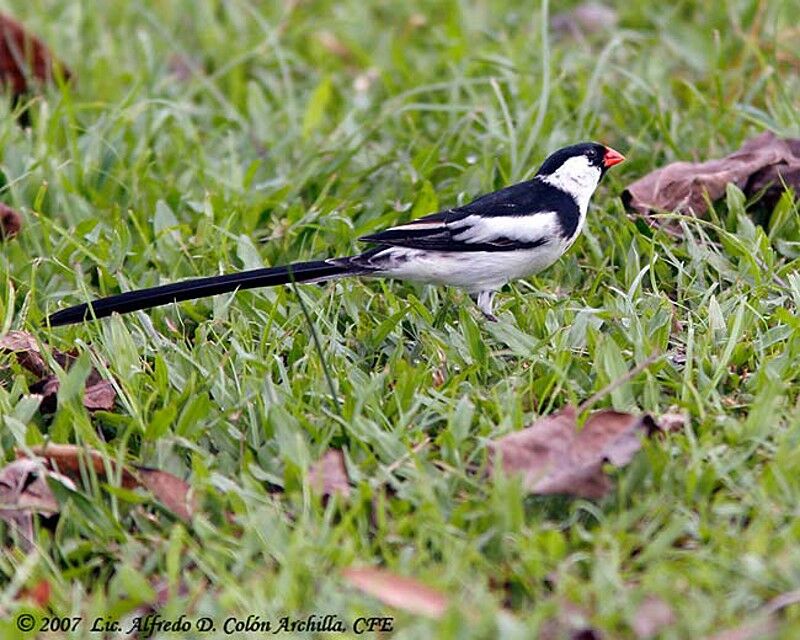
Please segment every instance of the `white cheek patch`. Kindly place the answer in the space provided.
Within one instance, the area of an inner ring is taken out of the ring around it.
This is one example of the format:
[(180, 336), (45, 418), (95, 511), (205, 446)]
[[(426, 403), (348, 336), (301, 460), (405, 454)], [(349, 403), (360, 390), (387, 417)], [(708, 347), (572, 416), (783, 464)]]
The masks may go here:
[(540, 177), (541, 180), (570, 194), (576, 201), (582, 214), (585, 214), (589, 201), (599, 182), (601, 175), (601, 169), (591, 164), (586, 156), (582, 155), (568, 159), (552, 174)]
[(474, 243), (492, 242), (500, 238), (505, 238), (527, 243), (558, 234), (558, 215), (554, 212), (542, 212), (534, 215), (524, 216), (498, 216), (486, 217), (472, 215), (450, 225), (452, 230), (454, 239), (458, 241)]

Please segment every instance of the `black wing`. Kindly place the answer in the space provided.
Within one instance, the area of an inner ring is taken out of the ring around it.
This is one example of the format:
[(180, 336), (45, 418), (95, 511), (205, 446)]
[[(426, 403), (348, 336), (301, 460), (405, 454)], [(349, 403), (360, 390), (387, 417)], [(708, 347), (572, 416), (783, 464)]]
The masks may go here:
[[(463, 206), (435, 213), (383, 231), (359, 238), (364, 242), (421, 249), (447, 251), (507, 251), (540, 246), (548, 240), (544, 237), (532, 237), (526, 240), (514, 239), (500, 233), (487, 237), (487, 233), (471, 234), (470, 229), (476, 225), (491, 225), (491, 218), (532, 216), (536, 214), (557, 212), (563, 228), (564, 216), (574, 217), (577, 222), (578, 212), (576, 202), (567, 193), (535, 179), (484, 195)], [(479, 236), (473, 240), (469, 236)]]
[(361, 237), (360, 241), (372, 243), (413, 248), (436, 250), (456, 250), (461, 244), (453, 238), (452, 224), (468, 216), (457, 209), (451, 209), (432, 214), (404, 224), (373, 234)]

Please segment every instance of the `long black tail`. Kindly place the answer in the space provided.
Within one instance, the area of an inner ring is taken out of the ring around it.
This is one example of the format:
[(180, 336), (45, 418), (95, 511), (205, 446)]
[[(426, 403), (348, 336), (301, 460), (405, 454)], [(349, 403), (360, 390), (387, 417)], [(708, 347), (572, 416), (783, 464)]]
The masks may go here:
[(362, 272), (347, 265), (346, 259), (342, 259), (340, 264), (332, 264), (326, 261), (316, 261), (297, 263), (285, 266), (252, 270), (231, 274), (194, 279), (141, 290), (128, 292), (92, 301), (61, 310), (49, 316), (47, 321), (52, 327), (76, 323), (95, 318), (104, 318), (116, 312), (122, 314), (172, 303), (244, 289), (273, 286), (297, 282), (305, 282)]

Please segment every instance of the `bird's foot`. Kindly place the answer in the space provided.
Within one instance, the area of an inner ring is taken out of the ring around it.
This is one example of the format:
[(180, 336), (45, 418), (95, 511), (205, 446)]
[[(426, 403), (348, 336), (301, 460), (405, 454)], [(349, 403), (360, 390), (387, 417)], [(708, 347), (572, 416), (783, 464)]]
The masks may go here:
[(493, 313), (493, 301), (495, 293), (494, 291), (482, 291), (473, 297), (479, 309), (487, 321), (497, 322), (498, 318)]

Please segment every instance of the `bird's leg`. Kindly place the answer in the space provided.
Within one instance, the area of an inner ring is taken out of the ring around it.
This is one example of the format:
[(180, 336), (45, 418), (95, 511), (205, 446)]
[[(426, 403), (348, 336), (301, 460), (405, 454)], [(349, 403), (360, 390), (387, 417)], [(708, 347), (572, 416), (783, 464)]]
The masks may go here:
[(491, 290), (480, 291), (477, 295), (471, 296), (486, 319), (493, 322), (499, 321), (493, 313), (493, 300), (496, 292)]

